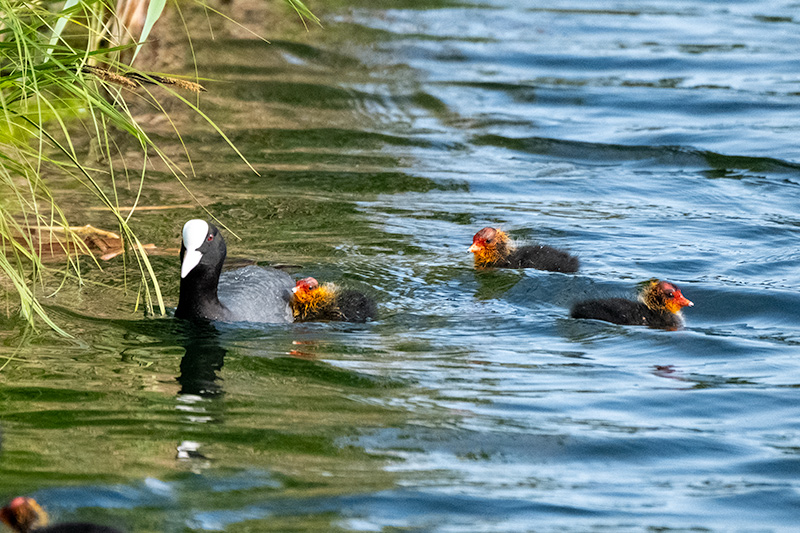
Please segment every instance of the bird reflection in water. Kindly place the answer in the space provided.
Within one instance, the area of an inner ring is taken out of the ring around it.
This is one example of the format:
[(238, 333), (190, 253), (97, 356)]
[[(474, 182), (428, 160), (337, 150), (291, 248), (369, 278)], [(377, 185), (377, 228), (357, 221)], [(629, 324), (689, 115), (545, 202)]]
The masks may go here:
[(186, 351), (180, 363), (180, 373), (176, 380), (182, 385), (178, 395), (195, 395), (203, 398), (216, 397), (223, 394), (223, 387), (218, 383), (219, 379), (218, 373), (222, 368), (227, 351), (220, 343), (219, 332), (211, 322), (199, 321), (194, 322), (182, 321), (179, 332), (180, 342)]
[[(215, 418), (208, 408), (208, 401), (221, 398), (224, 393), (218, 373), (222, 368), (227, 351), (220, 343), (220, 333), (210, 321), (178, 321), (178, 343), (186, 349), (180, 363), (180, 372), (176, 379), (181, 387), (178, 393), (176, 409), (186, 414), (187, 421), (193, 424), (212, 422)], [(200, 451), (201, 443), (190, 440), (183, 440), (176, 447), (176, 458), (181, 461), (191, 461), (197, 468), (205, 468), (209, 467), (208, 458)]]

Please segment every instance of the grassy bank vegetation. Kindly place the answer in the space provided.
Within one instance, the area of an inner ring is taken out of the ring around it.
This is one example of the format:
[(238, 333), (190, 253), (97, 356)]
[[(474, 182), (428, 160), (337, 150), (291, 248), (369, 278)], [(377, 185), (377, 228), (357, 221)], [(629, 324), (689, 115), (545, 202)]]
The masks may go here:
[[(65, 283), (81, 282), (81, 256), (93, 262), (104, 253), (92, 244), (117, 237), (120, 254), (136, 273), (130, 286), (139, 293), (137, 301), (151, 310), (164, 313), (164, 301), (147, 253), (130, 221), (145, 186), (145, 172), (151, 159), (156, 159), (184, 184), (186, 172), (157, 146), (127, 106), (126, 98), (137, 92), (159, 108), (158, 98), (178, 98), (200, 115), (207, 118), (184, 90), (201, 91), (200, 85), (173, 77), (149, 75), (130, 66), (165, 8), (165, 0), (119, 0), (114, 6), (102, 0), (69, 0), (65, 2), (0, 0), (0, 199), (0, 291), (6, 292), (6, 312), (20, 312), (32, 325), (39, 319), (63, 334), (41, 305), (42, 298), (49, 296), (44, 274), (58, 274)], [(72, 220), (77, 210), (59, 200), (65, 181), (90, 191), (94, 208), (106, 208), (116, 226), (111, 232), (92, 233), (83, 220)], [(302, 18), (317, 21), (299, 0), (285, 0)], [(134, 200), (122, 206), (117, 187), (121, 183), (134, 192)], [(131, 139), (141, 160), (131, 162)], [(220, 144), (228, 142), (224, 134), (209, 121), (220, 134)], [(120, 147), (122, 137), (127, 145), (125, 155)], [(146, 86), (162, 86), (156, 91), (148, 90)]]

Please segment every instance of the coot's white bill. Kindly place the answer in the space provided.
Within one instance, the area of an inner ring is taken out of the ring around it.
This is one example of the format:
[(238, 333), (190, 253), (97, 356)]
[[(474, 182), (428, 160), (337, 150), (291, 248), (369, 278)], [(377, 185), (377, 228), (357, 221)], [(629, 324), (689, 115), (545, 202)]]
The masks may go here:
[(206, 221), (199, 219), (194, 219), (185, 223), (182, 234), (183, 238), (183, 243), (186, 250), (181, 267), (181, 278), (185, 278), (199, 263), (202, 258), (202, 253), (197, 249), (204, 244), (209, 233), (209, 226)]

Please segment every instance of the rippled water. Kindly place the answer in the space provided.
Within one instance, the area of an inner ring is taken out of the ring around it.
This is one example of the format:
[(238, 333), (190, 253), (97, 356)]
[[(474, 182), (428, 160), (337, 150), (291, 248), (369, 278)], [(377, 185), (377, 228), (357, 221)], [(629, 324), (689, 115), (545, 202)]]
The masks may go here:
[[(189, 187), (241, 240), (228, 235), (230, 255), (286, 265), (295, 277), (311, 275), (368, 291), (380, 302), (381, 319), (364, 325), (314, 324), (193, 331), (167, 318), (145, 318), (132, 310), (136, 292), (104, 287), (65, 288), (53, 301), (50, 313), (77, 335), (70, 344), (45, 330), (28, 337), (18, 320), (4, 320), (0, 355), (17, 357), (0, 373), (0, 420), (4, 433), (0, 486), (3, 495), (33, 494), (60, 519), (90, 519), (120, 525), (131, 531), (793, 531), (800, 515), (799, 275), (800, 191), (798, 4), (790, 2), (512, 2), (357, 2), (312, 7), (324, 18), (325, 30), (272, 29), (271, 21), (250, 13), (247, 23), (271, 39), (267, 45), (217, 21), (215, 39), (194, 39), (200, 76), (215, 77), (201, 103), (254, 165), (255, 174), (202, 125), (184, 117), (184, 132), (197, 174)], [(653, 276), (673, 280), (693, 302), (682, 331), (663, 331), (568, 319), (568, 306), (578, 298), (631, 295), (637, 283)], [(475, 230), (497, 224), (519, 240), (543, 242), (568, 249), (582, 258), (577, 275), (529, 271), (474, 271), (467, 250)], [(162, 247), (176, 247), (182, 222), (202, 211), (178, 208), (137, 214), (146, 238)], [(145, 203), (182, 205), (189, 200), (155, 169)], [(168, 299), (177, 302), (177, 265), (173, 256), (154, 257)], [(101, 274), (88, 265), (85, 276), (119, 288), (124, 282), (122, 263), (110, 263)], [(160, 141), (181, 148), (166, 126)]]

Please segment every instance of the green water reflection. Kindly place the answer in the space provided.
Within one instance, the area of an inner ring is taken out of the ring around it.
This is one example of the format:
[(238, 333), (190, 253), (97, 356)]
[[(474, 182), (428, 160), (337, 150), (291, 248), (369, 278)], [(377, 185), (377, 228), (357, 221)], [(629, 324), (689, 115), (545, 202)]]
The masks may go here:
[[(45, 330), (30, 333), (19, 319), (5, 318), (0, 328), (0, 356), (13, 358), (0, 374), (0, 423), (3, 433), (0, 491), (4, 496), (35, 493), (61, 517), (105, 520), (133, 530), (179, 530), (237, 523), (237, 530), (325, 530), (341, 517), (339, 512), (321, 507), (291, 514), (246, 509), (277, 499), (285, 511), (304, 499), (377, 492), (394, 486), (394, 476), (384, 468), (393, 459), (349, 443), (377, 429), (407, 425), (409, 413), (393, 405), (414, 385), (380, 372), (353, 371), (335, 362), (363, 356), (391, 357), (395, 340), (377, 324), (358, 327), (307, 325), (244, 330), (195, 331), (170, 318), (146, 318), (136, 306), (137, 288), (119, 259), (99, 265), (81, 262), (85, 286), (69, 283), (45, 302), (51, 315), (76, 338), (69, 341)], [(393, 254), (416, 255), (414, 241), (371, 224), (357, 203), (384, 194), (465, 189), (461, 182), (434, 181), (405, 172), (408, 162), (385, 148), (412, 151), (429, 143), (371, 131), (361, 107), (377, 98), (340, 88), (338, 79), (364, 75), (364, 67), (344, 54), (327, 53), (315, 46), (285, 39), (274, 46), (225, 38), (213, 42), (195, 41), (198, 63), (226, 81), (209, 84), (210, 92), (201, 104), (255, 167), (257, 174), (191, 113), (170, 105), (171, 117), (181, 130), (196, 174), (186, 181), (192, 193), (236, 235), (228, 233), (229, 257), (286, 265), (297, 276), (309, 274), (366, 288), (383, 304), (397, 287), (387, 274)], [(199, 208), (182, 207), (193, 200), (169, 173), (155, 163), (133, 219), (143, 241), (154, 243), (162, 252), (152, 258), (168, 306), (177, 302), (177, 246), (182, 222), (204, 214)], [(168, 125), (144, 105), (136, 110), (165, 151), (180, 160), (183, 148)], [(69, 187), (68, 215), (102, 227), (113, 222), (100, 212), (86, 210), (88, 193)], [(281, 49), (335, 69), (292, 67), (278, 55)], [(118, 190), (120, 204), (133, 203), (138, 190), (133, 186)], [(61, 279), (46, 279), (45, 292), (59, 286)], [(369, 267), (362, 259), (368, 256), (386, 258)], [(118, 500), (105, 501), (102, 491), (113, 491)], [(197, 519), (197, 513), (216, 512), (215, 518)], [(120, 149), (136, 149), (120, 136)], [(176, 208), (149, 210), (148, 206), (172, 206)], [(79, 491), (63, 497), (65, 487)]]

